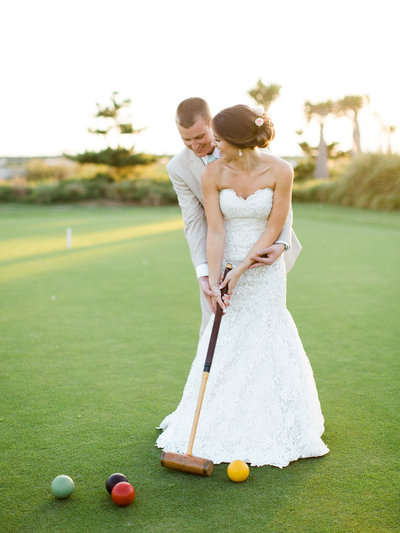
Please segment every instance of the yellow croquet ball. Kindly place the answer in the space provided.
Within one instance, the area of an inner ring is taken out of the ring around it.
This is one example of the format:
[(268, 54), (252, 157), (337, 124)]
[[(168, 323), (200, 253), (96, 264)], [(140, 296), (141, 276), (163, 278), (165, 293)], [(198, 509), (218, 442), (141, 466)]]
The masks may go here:
[(249, 467), (244, 461), (240, 460), (235, 460), (228, 465), (227, 472), (228, 476), (232, 481), (237, 482), (243, 482), (248, 478), (249, 474)]

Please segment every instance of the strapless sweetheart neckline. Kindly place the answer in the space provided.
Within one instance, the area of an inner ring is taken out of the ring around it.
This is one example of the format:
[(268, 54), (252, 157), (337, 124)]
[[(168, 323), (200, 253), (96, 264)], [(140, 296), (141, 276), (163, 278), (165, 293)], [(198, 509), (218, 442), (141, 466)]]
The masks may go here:
[(233, 188), (228, 188), (222, 189), (221, 188), (220, 193), (224, 191), (232, 191), (238, 199), (245, 201), (253, 197), (258, 193), (262, 191), (264, 191), (269, 190), (273, 192), (275, 191), (270, 187), (264, 187), (266, 188), (258, 189), (253, 193), (245, 198), (239, 195), (238, 194)]

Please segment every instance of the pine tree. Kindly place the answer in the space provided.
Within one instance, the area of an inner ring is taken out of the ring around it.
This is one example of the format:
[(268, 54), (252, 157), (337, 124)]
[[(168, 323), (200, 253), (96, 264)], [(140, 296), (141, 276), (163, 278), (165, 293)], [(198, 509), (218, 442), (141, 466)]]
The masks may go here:
[(101, 165), (106, 165), (110, 167), (112, 176), (116, 179), (121, 179), (127, 177), (133, 166), (140, 165), (147, 165), (155, 162), (158, 158), (157, 156), (143, 153), (135, 153), (134, 144), (127, 147), (122, 146), (122, 137), (132, 136), (140, 133), (144, 129), (134, 129), (132, 122), (124, 117), (125, 112), (129, 107), (131, 103), (130, 99), (118, 100), (118, 92), (113, 92), (110, 99), (110, 103), (105, 106), (97, 103), (97, 112), (94, 116), (99, 125), (96, 129), (88, 128), (89, 133), (103, 136), (109, 145), (104, 149), (97, 152), (86, 151), (83, 153), (72, 156), (73, 155), (64, 154), (68, 159), (82, 163), (91, 163)]

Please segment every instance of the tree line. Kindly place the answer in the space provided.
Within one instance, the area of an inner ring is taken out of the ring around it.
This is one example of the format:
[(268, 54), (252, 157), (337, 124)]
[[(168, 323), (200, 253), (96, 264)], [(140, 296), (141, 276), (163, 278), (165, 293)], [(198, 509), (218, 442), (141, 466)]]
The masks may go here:
[[(347, 95), (337, 100), (329, 100), (313, 103), (307, 100), (304, 104), (304, 115), (307, 123), (316, 122), (319, 126), (320, 135), (318, 146), (312, 146), (304, 140), (298, 143), (307, 160), (303, 163), (305, 175), (313, 174), (315, 178), (329, 178), (329, 169), (328, 160), (349, 156), (353, 158), (361, 155), (361, 138), (359, 120), (359, 111), (369, 103), (369, 95)], [(159, 156), (142, 153), (136, 153), (134, 144), (126, 145), (122, 140), (141, 133), (142, 129), (135, 129), (129, 112), (131, 99), (119, 99), (118, 92), (113, 92), (109, 103), (105, 105), (97, 104), (97, 111), (94, 117), (98, 124), (97, 128), (87, 128), (90, 133), (104, 137), (109, 145), (104, 149), (96, 152), (88, 151), (75, 155), (64, 154), (68, 159), (81, 163), (90, 163), (101, 165), (107, 165), (110, 169), (110, 179), (119, 180), (129, 177), (131, 169), (137, 165), (144, 166), (156, 162)], [(337, 150), (338, 142), (327, 144), (324, 133), (325, 122), (329, 116), (346, 117), (351, 121), (352, 129), (352, 149), (346, 152)], [(282, 86), (278, 84), (265, 84), (259, 79), (254, 87), (246, 92), (253, 101), (268, 111), (273, 102), (279, 97)], [(395, 126), (386, 129), (389, 136), (394, 132)], [(297, 135), (302, 136), (304, 130), (297, 130)], [(299, 165), (297, 175), (301, 174)]]
[[(314, 121), (318, 123), (320, 132), (319, 144), (315, 147), (304, 141), (298, 143), (306, 157), (315, 159), (314, 177), (319, 178), (329, 178), (329, 173), (328, 160), (346, 155), (346, 152), (338, 152), (336, 149), (337, 142), (328, 145), (325, 140), (324, 131), (326, 120), (329, 116), (342, 117), (348, 117), (352, 125), (352, 147), (348, 154), (353, 158), (361, 155), (361, 138), (359, 120), (359, 113), (361, 109), (369, 103), (370, 99), (368, 95), (347, 95), (342, 98), (337, 100), (328, 100), (316, 103), (312, 103), (307, 100), (304, 104), (304, 115), (308, 123)], [(261, 104), (267, 111), (272, 103), (279, 97), (282, 86), (277, 84), (266, 85), (259, 79), (255, 87), (248, 91), (249, 96), (258, 104)], [(384, 127), (389, 138), (389, 153), (390, 151), (390, 135), (396, 130), (394, 125)], [(295, 132), (299, 135), (303, 134), (302, 129)]]

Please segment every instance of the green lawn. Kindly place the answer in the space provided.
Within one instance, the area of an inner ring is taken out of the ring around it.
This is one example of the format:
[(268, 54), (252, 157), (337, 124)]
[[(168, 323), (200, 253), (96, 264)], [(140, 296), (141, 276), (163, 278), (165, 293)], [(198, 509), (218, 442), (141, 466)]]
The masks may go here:
[[(295, 320), (314, 371), (326, 424), (324, 440), (332, 451), (323, 458), (298, 461), (281, 470), (273, 467), (252, 468), (247, 483), (235, 484), (228, 480), (225, 465), (218, 465), (210, 479), (163, 469), (159, 464), (160, 451), (154, 447), (158, 423), (177, 406), (195, 351), (200, 321), (197, 286), (183, 234), (178, 208), (37, 207), (0, 205), (0, 436), (0, 531), (98, 532), (117, 531), (154, 532), (379, 532), (400, 531), (399, 512), (399, 302), (400, 214), (315, 205), (295, 205), (295, 228), (304, 249), (288, 279), (288, 306)], [(116, 508), (104, 488), (107, 476), (116, 471), (125, 473), (136, 488), (137, 498), (129, 508)], [(75, 492), (69, 500), (56, 502), (49, 492), (52, 479), (63, 472), (75, 480)], [(65, 249), (65, 227), (73, 228), (73, 248)]]

